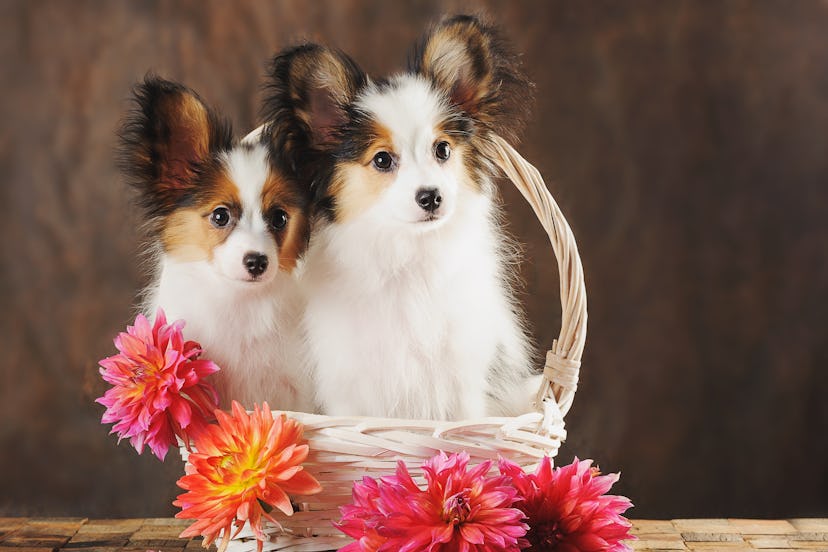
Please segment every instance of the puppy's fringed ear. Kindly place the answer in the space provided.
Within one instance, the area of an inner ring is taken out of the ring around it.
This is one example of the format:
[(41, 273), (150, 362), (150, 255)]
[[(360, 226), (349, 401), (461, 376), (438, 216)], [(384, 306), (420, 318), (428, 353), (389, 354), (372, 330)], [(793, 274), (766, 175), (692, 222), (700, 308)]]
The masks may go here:
[(520, 61), (500, 36), (498, 30), (475, 17), (463, 15), (447, 19), (434, 27), (425, 37), (415, 50), (411, 65), (412, 70), (432, 80), (462, 112), (512, 142), (516, 141), (532, 103), (532, 85), (522, 71)]
[(197, 183), (197, 175), (205, 163), (212, 159), (217, 151), (229, 148), (231, 141), (230, 127), (218, 118), (193, 91), (179, 84), (153, 76), (147, 76), (143, 82), (136, 85), (133, 91), (134, 107), (126, 119), (120, 131), (120, 165), (134, 187), (139, 191), (142, 205), (150, 216), (162, 216), (170, 212), (181, 199), (193, 191)]
[(287, 161), (295, 165), (307, 151), (326, 151), (332, 146), (338, 127), (347, 121), (347, 107), (368, 79), (352, 59), (343, 53), (314, 44), (308, 43), (287, 50), (274, 57), (269, 72), (268, 94), (262, 111), (266, 122), (266, 132), (277, 152)]

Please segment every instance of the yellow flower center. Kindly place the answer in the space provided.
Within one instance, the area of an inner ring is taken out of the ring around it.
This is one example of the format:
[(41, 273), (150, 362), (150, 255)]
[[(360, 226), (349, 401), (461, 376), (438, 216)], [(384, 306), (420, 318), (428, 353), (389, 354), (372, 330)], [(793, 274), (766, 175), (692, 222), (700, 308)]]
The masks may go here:
[(218, 465), (219, 475), (225, 489), (232, 494), (242, 494), (257, 487), (266, 472), (266, 463), (263, 457), (263, 451), (256, 439), (255, 442), (244, 448), (229, 451), (222, 456)]

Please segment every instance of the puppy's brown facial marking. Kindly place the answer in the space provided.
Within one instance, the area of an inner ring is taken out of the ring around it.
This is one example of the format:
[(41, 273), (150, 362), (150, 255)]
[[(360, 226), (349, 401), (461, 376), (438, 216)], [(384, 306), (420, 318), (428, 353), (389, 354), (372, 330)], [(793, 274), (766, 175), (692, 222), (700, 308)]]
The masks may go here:
[(182, 262), (211, 261), (216, 248), (227, 239), (242, 214), (242, 209), (239, 189), (224, 171), (219, 169), (202, 180), (199, 194), (193, 198), (198, 202), (191, 207), (176, 209), (165, 219), (161, 236), (161, 242), (165, 252), (173, 258)]
[(328, 192), (334, 206), (334, 217), (339, 222), (345, 222), (358, 216), (374, 204), (382, 193), (393, 183), (400, 156), (394, 142), (391, 130), (375, 120), (364, 118), (359, 125), (359, 130), (355, 129), (349, 152), (342, 155), (342, 161), (336, 165)]
[(337, 166), (330, 187), (330, 192), (335, 208), (335, 220), (341, 224), (357, 217), (373, 205), (386, 188), (392, 184), (394, 178), (391, 174), (378, 172), (374, 169), (361, 163), (349, 162)]
[(208, 219), (209, 215), (205, 216), (198, 208), (178, 210), (168, 218), (161, 236), (161, 240), (166, 253), (179, 262), (189, 262), (208, 261), (212, 260), (214, 249), (226, 240), (229, 230), (213, 228)]
[(293, 206), (289, 206), (285, 208), (289, 221), (289, 223), (281, 236), (277, 240), (279, 243), (279, 268), (284, 271), (289, 272), (293, 271), (299, 259), (306, 249), (309, 241), (310, 229), (309, 219), (304, 210)]
[(300, 257), (307, 247), (310, 234), (310, 221), (307, 215), (307, 199), (299, 192), (300, 188), (291, 180), (284, 175), (271, 172), (266, 181), (262, 191), (262, 213), (272, 235), (278, 245), (279, 268), (290, 273), (295, 267)]

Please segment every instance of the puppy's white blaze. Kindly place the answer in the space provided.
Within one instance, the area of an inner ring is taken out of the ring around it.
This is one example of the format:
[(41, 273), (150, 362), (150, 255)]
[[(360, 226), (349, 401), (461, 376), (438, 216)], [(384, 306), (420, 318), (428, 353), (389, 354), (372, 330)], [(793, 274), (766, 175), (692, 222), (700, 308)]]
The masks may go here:
[(252, 280), (245, 266), (243, 259), (249, 253), (256, 253), (266, 255), (269, 261), (268, 269), (259, 277), (260, 281), (270, 281), (278, 269), (278, 252), (275, 242), (269, 232), (262, 213), (261, 196), (269, 171), (265, 147), (235, 148), (224, 156), (223, 161), (230, 179), (237, 187), (242, 209), (242, 213), (229, 237), (215, 249), (215, 260), (221, 272), (232, 279), (247, 281)]
[[(510, 384), (493, 386), (490, 382), (492, 365), (501, 357), (519, 367), (511, 379), (517, 382), (528, 370), (526, 338), (512, 304), (512, 294), (505, 280), (500, 236), (493, 212), (493, 200), (477, 190), (489, 188), (457, 185), (467, 175), (458, 159), (440, 165), (433, 157), (434, 130), (444, 111), (441, 99), (425, 81), (408, 75), (394, 80), (391, 87), (370, 89), (359, 101), (359, 107), (390, 132), (401, 161), (394, 181), (372, 207), (341, 223), (320, 222), (314, 230), (302, 277), (308, 303), (304, 320), (312, 357), (317, 368), (318, 400), (327, 414), (440, 419), (478, 418), (487, 414), (528, 413), (530, 394), (515, 393), (514, 408), (504, 407), (500, 396), (492, 405), (486, 396), (516, 387)], [(453, 207), (441, 224), (422, 231), (422, 223), (398, 224), (414, 201), (416, 187), (437, 185)]]
[[(424, 146), (428, 149), (433, 139), (433, 131), (446, 107), (440, 96), (435, 93), (430, 82), (423, 78), (411, 75), (401, 75), (391, 79), (388, 86), (381, 88), (374, 85), (361, 94), (356, 104), (358, 109), (369, 114), (393, 132), (395, 145), (408, 153), (416, 155), (422, 152)], [(424, 161), (420, 155), (415, 161)], [(399, 138), (401, 143), (396, 143)]]
[(224, 160), (229, 177), (237, 186), (243, 209), (243, 213), (239, 225), (242, 229), (263, 233), (267, 232), (267, 228), (263, 218), (261, 204), (261, 195), (269, 173), (266, 148), (262, 147), (253, 147), (249, 149), (243, 148), (236, 148), (226, 154)]

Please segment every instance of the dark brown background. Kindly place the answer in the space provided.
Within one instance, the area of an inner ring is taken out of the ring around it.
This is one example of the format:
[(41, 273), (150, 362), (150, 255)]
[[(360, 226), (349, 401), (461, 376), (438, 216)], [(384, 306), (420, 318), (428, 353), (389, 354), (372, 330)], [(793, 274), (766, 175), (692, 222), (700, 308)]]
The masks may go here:
[[(828, 2), (792, 2), (460, 2), (443, 0), (414, 2), (0, 2), (0, 163), (2, 223), (0, 454), (0, 515), (170, 516), (181, 464), (173, 456), (163, 465), (108, 436), (93, 399), (103, 392), (95, 362), (113, 351), (111, 339), (131, 318), (135, 295), (143, 283), (135, 215), (113, 162), (114, 133), (131, 85), (149, 69), (192, 86), (246, 131), (255, 125), (265, 59), (300, 36), (318, 39), (346, 50), (376, 75), (401, 68), (408, 49), (427, 23), (446, 13), (484, 8), (501, 23), (516, 45), (537, 88), (537, 105), (521, 149), (542, 171), (573, 227), (583, 255), (590, 300), (590, 325), (581, 386), (568, 422), (570, 437), (560, 458), (595, 457), (605, 470), (623, 470), (619, 490), (634, 499), (636, 517), (828, 515), (827, 378), (828, 236)], [(513, 190), (504, 190), (513, 231), (526, 243), (527, 307), (540, 344), (548, 348), (559, 325), (556, 267), (539, 226)]]

